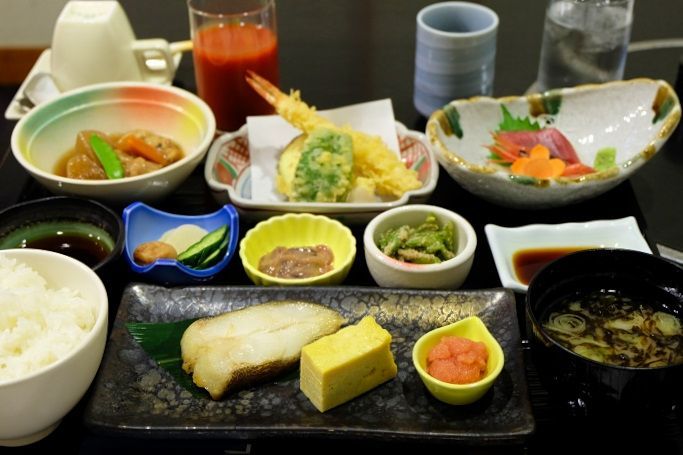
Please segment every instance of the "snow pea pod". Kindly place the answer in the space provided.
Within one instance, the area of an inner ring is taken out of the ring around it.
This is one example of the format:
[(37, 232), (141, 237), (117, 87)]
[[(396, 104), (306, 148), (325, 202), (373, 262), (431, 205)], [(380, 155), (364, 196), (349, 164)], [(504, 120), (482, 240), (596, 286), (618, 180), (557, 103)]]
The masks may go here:
[(94, 152), (104, 169), (106, 175), (108, 179), (119, 179), (124, 177), (124, 170), (122, 164), (113, 148), (103, 139), (94, 134), (90, 137), (89, 142)]

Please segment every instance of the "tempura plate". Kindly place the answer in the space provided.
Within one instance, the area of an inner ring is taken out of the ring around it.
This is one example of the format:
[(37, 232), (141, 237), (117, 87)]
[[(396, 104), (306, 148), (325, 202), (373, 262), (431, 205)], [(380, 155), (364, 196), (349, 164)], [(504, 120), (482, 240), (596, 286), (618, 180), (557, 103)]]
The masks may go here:
[(396, 129), (400, 150), (400, 159), (408, 168), (416, 171), (418, 179), (423, 183), (420, 188), (408, 191), (396, 200), (358, 203), (346, 202), (310, 202), (262, 201), (252, 198), (251, 162), (246, 125), (236, 132), (225, 134), (215, 140), (208, 153), (204, 173), (205, 179), (215, 199), (221, 204), (230, 203), (236, 206), (241, 216), (253, 220), (261, 220), (273, 215), (279, 215), (292, 212), (321, 214), (335, 218), (342, 222), (353, 224), (366, 223), (376, 215), (388, 209), (410, 203), (421, 203), (426, 201), (434, 190), (438, 179), (439, 165), (423, 133), (407, 129), (401, 122), (396, 122)]

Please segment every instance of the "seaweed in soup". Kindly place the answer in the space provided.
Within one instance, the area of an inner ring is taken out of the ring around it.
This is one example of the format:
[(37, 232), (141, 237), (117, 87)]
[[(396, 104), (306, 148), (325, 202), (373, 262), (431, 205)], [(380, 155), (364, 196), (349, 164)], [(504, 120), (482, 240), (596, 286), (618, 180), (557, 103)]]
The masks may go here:
[(679, 316), (665, 311), (667, 305), (643, 297), (627, 295), (613, 291), (600, 290), (564, 298), (550, 308), (548, 317), (544, 319), (543, 326), (553, 338), (565, 347), (584, 357), (603, 363), (626, 367), (636, 367), (645, 368), (662, 367), (683, 362), (683, 330)]

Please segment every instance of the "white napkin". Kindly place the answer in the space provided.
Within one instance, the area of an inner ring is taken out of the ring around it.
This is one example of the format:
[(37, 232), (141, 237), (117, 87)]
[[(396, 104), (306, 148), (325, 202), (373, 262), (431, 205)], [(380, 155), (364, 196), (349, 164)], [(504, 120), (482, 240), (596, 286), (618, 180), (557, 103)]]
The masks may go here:
[[(247, 125), (249, 149), (251, 165), (251, 185), (253, 201), (268, 202), (285, 201), (284, 196), (277, 192), (275, 185), (279, 155), (287, 144), (302, 132), (277, 115), (268, 116), (252, 116), (247, 118)], [(380, 136), (386, 145), (399, 156), (399, 147), (391, 99), (385, 99), (322, 111), (317, 113), (331, 121), (337, 126), (349, 126), (354, 129), (371, 135)]]

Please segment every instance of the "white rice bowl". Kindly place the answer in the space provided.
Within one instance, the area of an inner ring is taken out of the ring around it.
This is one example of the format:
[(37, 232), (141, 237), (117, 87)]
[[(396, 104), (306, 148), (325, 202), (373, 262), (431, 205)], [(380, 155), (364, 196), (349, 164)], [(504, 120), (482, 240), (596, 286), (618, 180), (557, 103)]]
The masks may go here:
[(0, 404), (0, 446), (15, 446), (33, 443), (49, 435), (82, 398), (92, 383), (101, 362), (107, 335), (108, 305), (107, 292), (100, 278), (85, 264), (67, 256), (49, 251), (33, 249), (0, 250)]
[(97, 309), (93, 302), (86, 301), (77, 291), (67, 288), (54, 289), (48, 288), (46, 281), (40, 274), (25, 264), (4, 256), (0, 256), (0, 381), (20, 378), (41, 369), (65, 357), (81, 343), (92, 329), (96, 321)]

